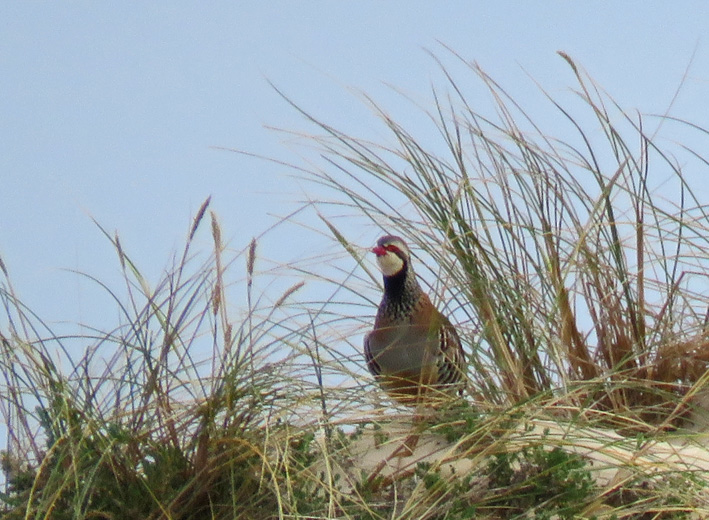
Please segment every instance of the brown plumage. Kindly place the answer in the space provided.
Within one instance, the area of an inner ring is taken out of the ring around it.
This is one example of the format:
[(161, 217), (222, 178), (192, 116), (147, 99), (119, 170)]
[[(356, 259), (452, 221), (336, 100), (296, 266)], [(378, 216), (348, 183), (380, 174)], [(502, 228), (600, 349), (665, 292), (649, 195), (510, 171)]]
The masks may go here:
[(401, 238), (388, 235), (380, 238), (373, 250), (384, 279), (384, 294), (376, 316), (373, 330), (365, 337), (364, 350), (367, 366), (385, 391), (393, 398), (402, 403), (412, 405), (435, 402), (440, 399), (449, 399), (461, 393), (465, 379), (465, 357), (459, 337), (451, 322), (435, 308), (427, 294), (421, 288), (412, 269), (409, 249)]

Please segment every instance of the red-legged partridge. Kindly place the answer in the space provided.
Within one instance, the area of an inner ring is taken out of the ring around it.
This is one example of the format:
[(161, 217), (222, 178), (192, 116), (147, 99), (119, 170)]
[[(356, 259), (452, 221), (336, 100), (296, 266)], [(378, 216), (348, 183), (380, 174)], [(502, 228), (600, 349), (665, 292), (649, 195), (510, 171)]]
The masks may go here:
[(410, 251), (402, 239), (396, 236), (387, 235), (379, 239), (372, 251), (376, 256), (378, 265), (383, 275), (384, 294), (377, 313), (373, 330), (365, 337), (364, 350), (367, 366), (385, 391), (394, 399), (404, 404), (413, 405), (434, 403), (440, 399), (449, 399), (461, 393), (465, 379), (465, 359), (459, 336), (450, 321), (438, 311), (419, 284), (412, 268)]

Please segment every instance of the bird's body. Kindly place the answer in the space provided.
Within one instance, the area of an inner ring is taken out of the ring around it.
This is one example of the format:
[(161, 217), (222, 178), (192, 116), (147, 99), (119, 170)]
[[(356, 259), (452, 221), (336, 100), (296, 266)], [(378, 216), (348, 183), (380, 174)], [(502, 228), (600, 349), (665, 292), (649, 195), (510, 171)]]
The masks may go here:
[(419, 284), (411, 266), (409, 250), (401, 238), (389, 235), (381, 238), (373, 250), (384, 277), (384, 294), (376, 316), (373, 330), (365, 337), (364, 350), (368, 368), (388, 394), (397, 401), (413, 405), (451, 398), (459, 393), (464, 383), (465, 359), (459, 336), (450, 321), (438, 311)]

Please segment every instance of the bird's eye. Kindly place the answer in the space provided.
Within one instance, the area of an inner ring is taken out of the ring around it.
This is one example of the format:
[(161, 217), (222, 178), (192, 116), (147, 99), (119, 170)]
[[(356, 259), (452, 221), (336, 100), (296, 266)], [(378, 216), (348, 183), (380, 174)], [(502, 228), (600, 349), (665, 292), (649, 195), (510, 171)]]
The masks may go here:
[(390, 245), (385, 246), (385, 249), (390, 252), (396, 253), (400, 251), (398, 247), (392, 244), (388, 244)]

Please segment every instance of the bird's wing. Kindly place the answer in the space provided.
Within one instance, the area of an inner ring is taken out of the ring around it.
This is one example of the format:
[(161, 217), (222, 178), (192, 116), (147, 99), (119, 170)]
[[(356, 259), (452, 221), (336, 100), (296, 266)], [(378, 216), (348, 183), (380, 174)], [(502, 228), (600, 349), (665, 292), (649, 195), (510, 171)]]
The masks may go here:
[(381, 368), (375, 360), (370, 348), (369, 342), (371, 333), (364, 336), (364, 351), (365, 359), (367, 366), (369, 370), (374, 376), (378, 376), (381, 372)]

